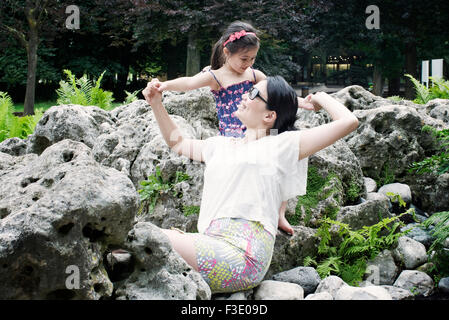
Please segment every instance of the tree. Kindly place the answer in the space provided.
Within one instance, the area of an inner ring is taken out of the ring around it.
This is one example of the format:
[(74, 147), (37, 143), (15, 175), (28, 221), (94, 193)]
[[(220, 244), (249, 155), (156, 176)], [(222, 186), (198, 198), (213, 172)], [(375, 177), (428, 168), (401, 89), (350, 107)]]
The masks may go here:
[[(308, 1), (283, 1), (279, 0), (267, 1), (256, 0), (244, 1), (229, 0), (221, 1), (205, 0), (185, 1), (167, 0), (163, 1), (133, 0), (135, 8), (134, 12), (138, 17), (138, 25), (135, 36), (137, 40), (137, 47), (149, 42), (155, 45), (169, 41), (175, 46), (185, 41), (187, 44), (186, 75), (198, 73), (201, 64), (200, 60), (206, 50), (208, 55), (213, 44), (220, 37), (223, 30), (231, 21), (240, 20), (249, 21), (265, 35), (264, 40), (270, 47), (264, 55), (261, 47), (262, 56), (273, 58), (273, 47), (279, 53), (285, 66), (296, 66), (287, 54), (292, 44), (298, 44), (301, 40), (300, 27), (298, 17), (301, 13), (302, 5)], [(272, 60), (265, 66), (273, 66)], [(278, 56), (277, 62), (281, 62)]]
[(69, 69), (78, 76), (87, 74), (93, 77), (98, 77), (106, 70), (103, 87), (114, 92), (114, 97), (122, 100), (125, 96), (124, 91), (126, 86), (130, 68), (135, 63), (136, 55), (133, 50), (136, 39), (133, 34), (136, 22), (130, 12), (134, 8), (130, 0), (77, 0), (77, 5), (80, 12), (80, 28), (73, 30), (61, 28), (55, 38), (54, 45), (59, 49), (56, 58), (60, 70)]
[[(356, 1), (348, 0), (310, 1), (308, 9), (313, 14), (301, 16), (301, 22), (309, 41), (305, 41), (304, 48), (326, 47), (334, 51), (339, 49), (346, 52), (357, 51), (363, 53), (365, 57), (365, 62), (373, 64), (376, 76), (375, 86), (379, 95), (382, 86), (382, 82), (386, 75), (391, 79), (404, 78), (404, 74), (408, 73), (416, 76), (418, 68), (417, 63), (423, 52), (447, 51), (448, 30), (446, 26), (449, 16), (449, 5), (447, 1), (441, 0), (436, 0), (429, 2), (414, 0), (385, 0), (378, 4), (380, 15), (380, 29), (374, 29), (370, 30), (366, 28), (365, 21), (368, 16), (365, 12), (366, 8), (373, 3), (368, 0)], [(404, 79), (406, 86), (406, 96), (409, 100), (414, 97), (413, 87), (409, 81)]]
[(57, 13), (57, 8), (60, 6), (59, 1), (53, 0), (5, 0), (0, 3), (0, 30), (15, 37), (25, 49), (27, 54), (27, 77), (24, 110), (25, 115), (34, 115), (34, 108), (36, 81), (37, 54), (40, 41), (39, 32), (45, 28), (49, 29), (49, 25), (56, 21), (56, 15), (51, 19), (46, 18), (49, 13)]

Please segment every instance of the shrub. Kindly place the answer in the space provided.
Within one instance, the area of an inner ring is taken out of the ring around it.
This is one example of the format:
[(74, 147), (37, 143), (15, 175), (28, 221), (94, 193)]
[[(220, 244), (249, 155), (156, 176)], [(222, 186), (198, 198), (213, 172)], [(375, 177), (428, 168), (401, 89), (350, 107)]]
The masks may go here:
[(114, 100), (112, 96), (113, 92), (101, 90), (100, 86), (105, 70), (99, 77), (94, 85), (90, 79), (89, 80), (85, 74), (77, 80), (70, 70), (64, 70), (64, 73), (67, 75), (68, 81), (60, 80), (60, 88), (56, 90), (58, 96), (57, 103), (60, 104), (76, 104), (86, 106), (97, 106), (103, 109), (110, 109)]
[(1, 142), (9, 138), (16, 137), (23, 139), (27, 139), (28, 135), (32, 134), (37, 123), (43, 115), (43, 111), (40, 109), (36, 109), (34, 115), (18, 117), (13, 114), (14, 108), (12, 100), (6, 92), (0, 92), (0, 142)]
[(432, 82), (432, 86), (429, 88), (422, 84), (411, 75), (409, 74), (405, 74), (412, 82), (415, 88), (416, 93), (416, 97), (412, 102), (419, 104), (425, 104), (431, 100), (436, 98), (445, 99), (449, 99), (449, 80), (446, 80), (438, 78), (429, 77)]

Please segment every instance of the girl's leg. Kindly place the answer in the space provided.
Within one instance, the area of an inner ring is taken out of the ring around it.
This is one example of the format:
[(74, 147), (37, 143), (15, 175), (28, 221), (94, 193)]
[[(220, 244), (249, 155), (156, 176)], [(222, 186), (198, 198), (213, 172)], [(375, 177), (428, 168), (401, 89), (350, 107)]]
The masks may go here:
[(294, 231), (293, 229), (285, 217), (285, 214), (287, 203), (285, 200), (284, 202), (282, 202), (280, 210), (279, 208), (279, 213), (278, 228), (279, 228), (284, 231), (291, 235), (293, 235)]
[(196, 250), (194, 244), (194, 239), (188, 234), (183, 234), (175, 230), (161, 229), (168, 237), (174, 250), (192, 267), (193, 267), (195, 271), (198, 271), (197, 259), (196, 254)]

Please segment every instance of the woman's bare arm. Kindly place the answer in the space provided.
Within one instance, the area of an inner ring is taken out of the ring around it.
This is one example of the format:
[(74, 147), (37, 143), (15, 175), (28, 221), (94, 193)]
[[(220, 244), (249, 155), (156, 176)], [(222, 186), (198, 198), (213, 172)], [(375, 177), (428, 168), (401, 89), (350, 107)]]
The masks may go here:
[(151, 81), (143, 91), (143, 95), (152, 108), (155, 117), (158, 123), (162, 136), (169, 147), (180, 155), (183, 155), (193, 160), (200, 161), (204, 161), (202, 158), (202, 151), (204, 144), (203, 140), (185, 138), (180, 130), (168, 114), (162, 103), (162, 94), (157, 89)]
[(358, 118), (342, 104), (324, 92), (320, 92), (316, 94), (308, 97), (308, 101), (315, 106), (315, 110), (322, 108), (326, 110), (330, 115), (333, 121), (329, 123), (309, 129), (301, 130), (299, 159), (305, 158), (331, 145), (353, 131), (358, 127)]

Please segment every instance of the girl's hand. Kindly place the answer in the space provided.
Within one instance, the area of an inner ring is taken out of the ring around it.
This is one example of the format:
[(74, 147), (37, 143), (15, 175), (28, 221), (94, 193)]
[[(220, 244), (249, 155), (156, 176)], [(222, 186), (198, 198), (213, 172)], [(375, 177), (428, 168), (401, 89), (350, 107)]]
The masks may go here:
[(145, 99), (150, 106), (155, 106), (159, 104), (162, 104), (162, 94), (158, 89), (156, 86), (156, 82), (152, 82), (154, 81), (152, 80), (153, 81), (148, 83), (146, 88), (144, 89), (142, 93)]
[(152, 79), (149, 83), (154, 85), (157, 89), (159, 92), (163, 92), (163, 91), (167, 90), (167, 86), (166, 82), (161, 82), (156, 78), (154, 79)]
[(312, 111), (312, 110), (316, 112), (320, 110), (322, 108), (319, 104), (314, 101), (314, 94), (309, 94), (304, 98), (298, 97), (298, 108), (301, 108)]

